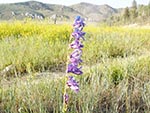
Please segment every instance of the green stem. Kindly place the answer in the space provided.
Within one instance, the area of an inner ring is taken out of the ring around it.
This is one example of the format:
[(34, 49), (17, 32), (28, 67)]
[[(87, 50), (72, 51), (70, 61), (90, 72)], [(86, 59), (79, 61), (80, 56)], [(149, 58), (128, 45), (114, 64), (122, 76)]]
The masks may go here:
[[(63, 94), (63, 104), (62, 113), (66, 113), (68, 105), (67, 107), (67, 104), (65, 102), (65, 98), (64, 97), (67, 91), (68, 86), (67, 85), (66, 83), (68, 79), (68, 75), (67, 70), (69, 62), (69, 56), (67, 56), (66, 68), (66, 72), (64, 82), (65, 84)], [(69, 47), (68, 45), (67, 54), (68, 55), (69, 55), (68, 52), (69, 54), (68, 50), (69, 52)], [(70, 43), (71, 40), (71, 35), (69, 41)]]

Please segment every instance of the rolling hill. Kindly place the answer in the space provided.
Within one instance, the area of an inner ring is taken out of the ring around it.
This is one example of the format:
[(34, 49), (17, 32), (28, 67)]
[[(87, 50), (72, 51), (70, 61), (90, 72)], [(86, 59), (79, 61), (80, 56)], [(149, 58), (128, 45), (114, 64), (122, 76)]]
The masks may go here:
[(86, 18), (87, 20), (92, 21), (101, 21), (109, 17), (118, 12), (117, 9), (111, 7), (107, 5), (96, 5), (88, 3), (84, 3), (84, 2), (70, 6), (59, 5), (53, 4), (46, 4), (41, 2), (33, 1), (27, 1), (29, 2), (25, 2), (6, 4), (0, 4), (0, 20), (9, 20), (14, 18), (17, 19), (23, 19), (27, 17), (29, 17), (33, 19), (37, 19), (52, 18), (56, 16), (56, 14), (58, 18), (62, 20), (66, 20), (73, 19), (76, 15), (80, 15)]
[(117, 9), (115, 9), (111, 7), (110, 6), (105, 4), (106, 5), (96, 5), (88, 3), (81, 2), (83, 3), (76, 4), (71, 6), (72, 8), (79, 12), (83, 12), (81, 13), (86, 16), (91, 21), (99, 21), (107, 18), (118, 12)]

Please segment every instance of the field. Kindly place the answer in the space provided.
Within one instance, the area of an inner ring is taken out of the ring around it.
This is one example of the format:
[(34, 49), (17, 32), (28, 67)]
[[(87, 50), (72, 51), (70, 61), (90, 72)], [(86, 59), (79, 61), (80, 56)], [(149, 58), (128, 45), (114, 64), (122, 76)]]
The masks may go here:
[[(150, 109), (150, 28), (139, 28), (117, 27), (111, 27), (95, 25), (87, 25), (84, 30), (86, 33), (83, 52), (83, 69), (84, 75), (77, 77), (80, 85), (80, 91), (77, 95), (71, 91), (69, 92), (70, 98), (67, 113), (149, 113)], [(4, 22), (0, 23), (0, 81), (1, 79), (0, 88), (0, 113), (61, 113), (63, 102), (64, 79), (67, 56), (67, 49), (69, 42), (69, 38), (72, 31), (72, 27), (71, 24), (65, 24), (53, 25), (46, 22), (24, 22), (16, 21), (14, 22)]]

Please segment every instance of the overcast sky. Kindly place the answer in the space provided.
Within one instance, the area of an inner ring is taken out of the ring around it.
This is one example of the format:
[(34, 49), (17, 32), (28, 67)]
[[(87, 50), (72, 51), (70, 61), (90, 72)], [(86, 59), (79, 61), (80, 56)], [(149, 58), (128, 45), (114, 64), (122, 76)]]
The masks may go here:
[[(66, 6), (82, 2), (86, 2), (96, 4), (98, 5), (107, 4), (115, 8), (120, 8), (124, 7), (131, 6), (133, 0), (35, 0), (38, 1), (45, 3), (56, 4), (68, 5)], [(13, 3), (17, 2), (32, 1), (30, 0), (0, 0), (0, 3)], [(150, 0), (136, 0), (137, 2), (137, 4), (148, 4)]]

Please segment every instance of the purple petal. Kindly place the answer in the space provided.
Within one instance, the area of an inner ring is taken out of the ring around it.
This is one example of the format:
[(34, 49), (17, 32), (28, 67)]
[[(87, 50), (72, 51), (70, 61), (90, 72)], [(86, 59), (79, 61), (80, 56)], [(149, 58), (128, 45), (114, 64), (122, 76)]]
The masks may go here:
[(71, 43), (70, 46), (71, 48), (75, 49), (79, 49), (83, 48), (83, 44), (78, 40), (77, 39)]
[(78, 82), (76, 82), (75, 78), (73, 76), (69, 76), (68, 79), (67, 84), (71, 89), (77, 93), (79, 91), (79, 87)]
[(70, 60), (71, 63), (77, 65), (83, 61), (80, 59), (78, 59), (71, 57)]
[(69, 99), (69, 95), (67, 94), (64, 95), (65, 104), (68, 104)]
[(68, 73), (72, 73), (78, 75), (80, 75), (84, 73), (80, 70), (81, 68), (82, 67), (78, 68), (77, 65), (75, 65), (72, 63), (68, 65), (67, 73), (68, 71)]
[(82, 30), (85, 25), (84, 19), (79, 16), (77, 16), (73, 25), (75, 27), (73, 28), (78, 28), (78, 29)]
[(73, 37), (78, 40), (79, 40), (81, 37), (82, 39), (85, 34), (85, 32), (83, 32), (77, 29), (75, 29), (75, 30), (72, 34)]
[(80, 16), (76, 16), (75, 21), (79, 21), (81, 18)]
[(71, 53), (70, 58), (80, 59), (82, 54), (82, 50), (80, 49), (76, 49)]

